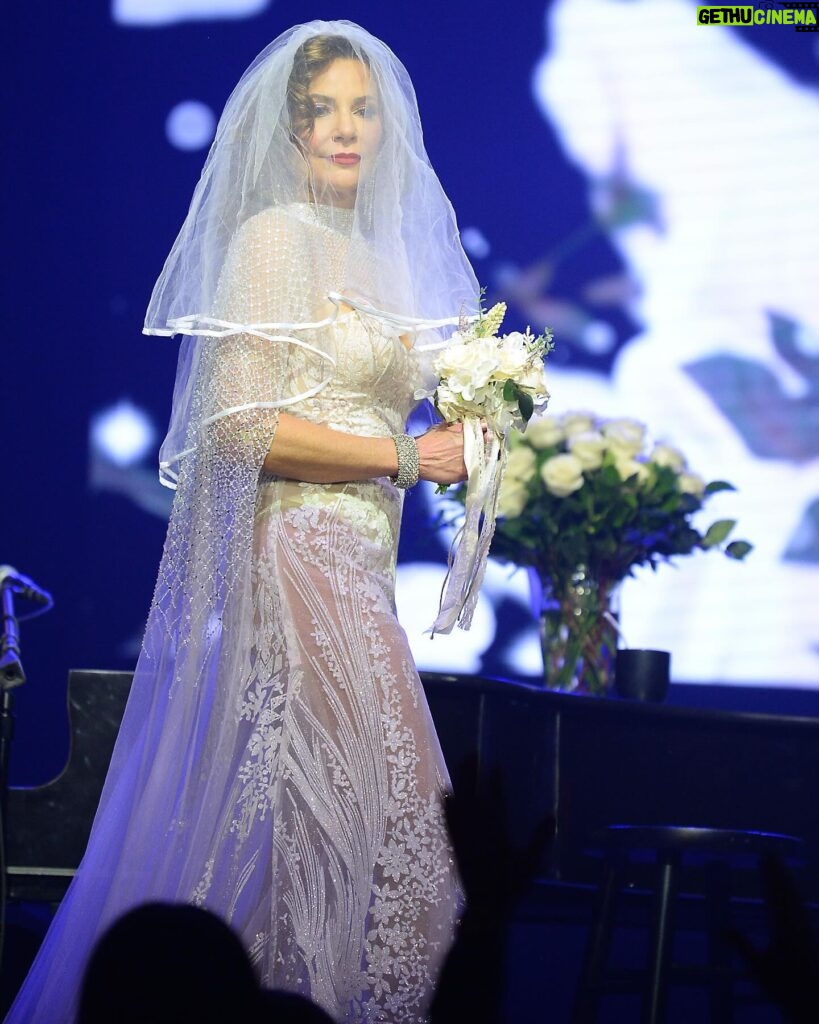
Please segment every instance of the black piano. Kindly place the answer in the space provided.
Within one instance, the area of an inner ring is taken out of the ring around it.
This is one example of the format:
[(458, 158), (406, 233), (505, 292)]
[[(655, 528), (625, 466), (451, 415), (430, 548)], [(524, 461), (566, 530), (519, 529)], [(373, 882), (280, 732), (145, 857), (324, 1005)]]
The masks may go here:
[(7, 800), (7, 891), (9, 900), (57, 904), (61, 900), (83, 855), (134, 673), (123, 671), (70, 670), (66, 692), (69, 730), (69, 751), (67, 763), (59, 775), (43, 785), (28, 787), (10, 787)]
[[(558, 885), (594, 885), (598, 864), (589, 854), (590, 841), (600, 827), (617, 823), (697, 825), (786, 833), (805, 839), (808, 861), (804, 874), (807, 898), (819, 901), (819, 827), (815, 791), (819, 773), (819, 718), (789, 714), (725, 711), (575, 696), (507, 680), (423, 672), (422, 678), (456, 791), (483, 786), (495, 768), (501, 773), (512, 839), (523, 843), (542, 819), (553, 817), (557, 831), (542, 865), (542, 880)], [(8, 805), (8, 898), (58, 903), (81, 859), (132, 677), (130, 672), (71, 670), (67, 688), (71, 742), (68, 764), (58, 778), (43, 786), (11, 788)]]

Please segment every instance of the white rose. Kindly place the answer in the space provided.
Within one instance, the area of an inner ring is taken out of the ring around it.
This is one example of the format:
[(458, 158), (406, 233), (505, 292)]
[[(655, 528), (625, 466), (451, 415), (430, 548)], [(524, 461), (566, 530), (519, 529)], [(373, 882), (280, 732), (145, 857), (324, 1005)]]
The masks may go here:
[(498, 515), (504, 517), (516, 517), (521, 514), (525, 506), (528, 494), (525, 483), (519, 480), (504, 477), (500, 490), (498, 500)]
[(687, 472), (679, 473), (677, 480), (677, 486), (681, 492), (691, 494), (699, 498), (703, 497), (706, 485), (705, 480), (697, 474)]
[(533, 449), (541, 450), (557, 444), (564, 439), (565, 434), (560, 421), (556, 416), (544, 415), (530, 420), (527, 425), (525, 431), (526, 442), (531, 445)]
[(550, 397), (544, 368), (539, 364), (530, 367), (518, 380), (520, 386), (528, 389), (536, 395), (542, 396), (545, 401)]
[(512, 449), (509, 454), (504, 477), (504, 481), (508, 479), (517, 482), (525, 482), (533, 477), (536, 464), (536, 457), (532, 449), (523, 444)]
[(602, 432), (608, 443), (608, 447), (616, 456), (631, 457), (639, 453), (645, 441), (646, 429), (643, 424), (633, 419), (622, 418), (607, 421), (602, 427)]
[(541, 477), (548, 491), (557, 497), (565, 497), (582, 487), (584, 482), (582, 463), (573, 455), (569, 453), (556, 455), (546, 461), (541, 468)]
[(659, 466), (667, 467), (677, 472), (684, 470), (686, 466), (686, 460), (684, 455), (676, 448), (672, 446), (664, 444), (656, 444), (653, 449), (650, 455), (650, 460)]
[(597, 418), (593, 413), (584, 411), (577, 411), (564, 414), (561, 419), (564, 432), (566, 436), (576, 433), (590, 431), (596, 429)]
[(581, 463), (584, 469), (591, 470), (599, 468), (602, 464), (606, 445), (606, 439), (598, 431), (587, 431), (571, 435), (567, 440), (567, 446), (569, 450)]
[(499, 378), (504, 379), (510, 378), (518, 380), (520, 374), (530, 357), (525, 344), (525, 336), (519, 332), (514, 332), (502, 338), (502, 344), (497, 353), (497, 374)]
[(497, 367), (497, 352), (492, 345), (481, 339), (467, 343), (460, 343), (448, 346), (436, 364), (436, 368), (441, 377), (445, 378), (451, 390), (458, 393), (467, 401), (472, 401), (476, 391), (486, 385)]
[(627, 456), (621, 456), (615, 453), (615, 467), (621, 479), (625, 481), (631, 477), (636, 475), (639, 483), (643, 483), (649, 478), (650, 474), (648, 468), (645, 464)]

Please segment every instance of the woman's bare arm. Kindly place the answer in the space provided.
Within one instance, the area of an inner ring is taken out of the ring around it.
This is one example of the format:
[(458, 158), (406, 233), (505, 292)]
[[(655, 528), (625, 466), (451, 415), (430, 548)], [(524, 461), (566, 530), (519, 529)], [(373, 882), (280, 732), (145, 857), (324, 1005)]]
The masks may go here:
[[(264, 471), (280, 477), (314, 483), (332, 483), (363, 480), (396, 475), (398, 468), (396, 449), (391, 438), (352, 435), (281, 412), (274, 438), (264, 462)], [(463, 457), (462, 429), (459, 424), (451, 425), (439, 424), (417, 438), (422, 478), (440, 484), (458, 483), (467, 477)]]

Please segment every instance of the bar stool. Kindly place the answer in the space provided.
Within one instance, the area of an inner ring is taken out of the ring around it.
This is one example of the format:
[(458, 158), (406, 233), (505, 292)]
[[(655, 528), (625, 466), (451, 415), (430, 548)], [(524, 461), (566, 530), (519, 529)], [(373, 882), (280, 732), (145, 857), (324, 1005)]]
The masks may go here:
[[(773, 833), (698, 827), (611, 825), (596, 837), (603, 860), (603, 875), (573, 1009), (572, 1024), (590, 1024), (597, 1019), (602, 996), (616, 992), (639, 992), (642, 996), (642, 1024), (661, 1024), (665, 1020), (669, 985), (678, 980), (708, 988), (711, 1021), (723, 1023), (731, 1020), (735, 983), (745, 976), (732, 968), (732, 952), (723, 935), (729, 921), (732, 872), (744, 861), (756, 865), (762, 858), (772, 855), (791, 863), (800, 861), (804, 843), (796, 837)], [(618, 926), (619, 896), (630, 883), (635, 857), (648, 853), (652, 857), (646, 888), (651, 891), (653, 905), (648, 924), (650, 945), (647, 965), (642, 968), (615, 969), (608, 963), (613, 930)], [(704, 866), (708, 884), (703, 891), (708, 955), (705, 965), (682, 967), (671, 962), (675, 911), (683, 873), (692, 863)]]

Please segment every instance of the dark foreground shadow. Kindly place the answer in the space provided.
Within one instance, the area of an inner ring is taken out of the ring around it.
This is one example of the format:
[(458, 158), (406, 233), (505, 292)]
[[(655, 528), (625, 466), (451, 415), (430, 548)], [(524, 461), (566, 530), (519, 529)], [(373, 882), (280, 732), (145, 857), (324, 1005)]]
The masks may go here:
[(745, 935), (735, 929), (730, 930), (729, 938), (748, 968), (750, 975), (760, 989), (781, 1011), (786, 1024), (817, 1024), (819, 1020), (819, 952), (808, 908), (803, 901), (792, 873), (778, 857), (767, 857), (761, 862), (761, 872), (768, 926), (767, 943), (758, 947)]
[(84, 975), (77, 1024), (176, 1024), (180, 1021), (194, 1021), (198, 1024), (260, 1024), (264, 1021), (285, 1024), (332, 1024), (331, 1018), (309, 1000), (294, 994), (267, 991), (260, 986), (249, 957), (237, 935), (222, 919), (205, 909), (183, 904), (154, 902), (143, 904), (124, 914), (103, 934), (93, 951)]
[[(466, 901), (465, 909), (455, 941), (445, 961), (429, 1016), (433, 1024), (498, 1024), (503, 1018), (503, 1006), (506, 984), (504, 965), (510, 924), (515, 912), (530, 890), (555, 831), (555, 820), (550, 817), (540, 824), (525, 847), (515, 846), (510, 838), (507, 801), (500, 770), (496, 768), (471, 792), (465, 790), (446, 798), (445, 811)], [(471, 757), (461, 767), (460, 778), (476, 778), (477, 760)]]

